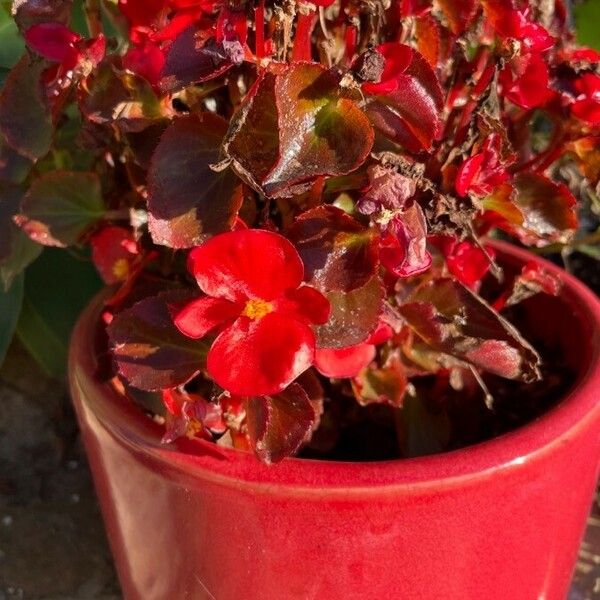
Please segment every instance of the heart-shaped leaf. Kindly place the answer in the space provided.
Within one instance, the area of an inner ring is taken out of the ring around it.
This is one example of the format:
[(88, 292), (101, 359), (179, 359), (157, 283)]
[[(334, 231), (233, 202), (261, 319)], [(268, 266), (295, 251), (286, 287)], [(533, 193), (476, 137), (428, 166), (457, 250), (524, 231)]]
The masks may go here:
[(325, 292), (337, 290), (348, 292), (365, 284), (375, 273), (378, 266), (378, 236), (375, 230), (367, 228), (338, 208), (331, 206), (321, 206), (304, 213), (298, 218), (287, 232), (287, 236), (295, 245), (302, 259), (305, 269), (305, 280), (318, 289)]
[(454, 279), (448, 278), (431, 279), (418, 288), (406, 303), (397, 308), (413, 330), (434, 349), (504, 378), (531, 381), (539, 380), (540, 356), (520, 335), (515, 328), (476, 294)]
[(218, 162), (222, 140), (227, 128), (225, 121), (220, 117), (211, 113), (199, 113), (176, 119), (163, 135), (154, 153), (148, 175), (149, 189), (148, 207), (150, 232), (155, 243), (177, 248), (185, 248), (199, 245), (208, 235), (222, 232), (230, 229), (241, 203), (242, 197), (233, 193), (236, 179), (230, 170), (215, 172), (210, 166)]
[(302, 387), (294, 383), (277, 395), (251, 398), (247, 403), (246, 408), (248, 434), (255, 453), (263, 462), (269, 464), (276, 463), (295, 453), (310, 433), (318, 416), (315, 407)]
[(172, 307), (182, 305), (191, 298), (191, 294), (180, 290), (162, 294), (142, 300), (130, 308), (118, 313), (108, 327), (108, 332), (114, 356), (119, 372), (133, 386), (143, 390), (150, 391), (174, 387), (185, 383), (204, 367), (208, 348), (204, 342), (187, 337), (178, 330), (174, 324), (172, 314)]
[(21, 212), (15, 219), (18, 224), (34, 241), (46, 245), (64, 247), (76, 243), (84, 232), (104, 215), (105, 209), (99, 179), (95, 173), (54, 171), (47, 173), (36, 179), (22, 201)]
[[(288, 67), (282, 74), (263, 76), (251, 91), (233, 119), (225, 143), (225, 149), (234, 162), (235, 170), (258, 190), (271, 197), (288, 196), (303, 189), (321, 175), (344, 175), (356, 169), (366, 158), (372, 146), (374, 134), (366, 115), (359, 109), (352, 95), (339, 86), (339, 77), (319, 64), (297, 63)], [(258, 152), (258, 157), (249, 159), (246, 155), (254, 149)]]
[(317, 338), (317, 348), (342, 348), (355, 345), (366, 340), (371, 333), (376, 329), (383, 307), (383, 301), (384, 289), (377, 275), (371, 278), (366, 284), (349, 292), (337, 291), (332, 291), (325, 294), (331, 305), (331, 314), (329, 320), (323, 325), (316, 328)]
[(352, 387), (358, 403), (364, 406), (375, 403), (383, 403), (398, 407), (402, 406), (408, 383), (406, 370), (400, 361), (396, 357), (392, 357), (383, 367), (368, 367), (364, 369), (352, 381)]

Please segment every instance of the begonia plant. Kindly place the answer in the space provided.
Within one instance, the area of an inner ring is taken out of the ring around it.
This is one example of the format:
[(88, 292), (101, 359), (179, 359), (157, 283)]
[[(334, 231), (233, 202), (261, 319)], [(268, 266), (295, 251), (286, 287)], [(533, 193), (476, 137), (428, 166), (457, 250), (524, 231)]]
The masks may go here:
[[(497, 232), (531, 248), (568, 244), (577, 228), (577, 189), (597, 187), (600, 174), (600, 53), (574, 45), (564, 0), (109, 0), (84, 2), (88, 36), (70, 29), (70, 0), (15, 0), (11, 10), (28, 47), (0, 92), (0, 273), (5, 287), (39, 252), (39, 245), (91, 250), (90, 257), (109, 289), (102, 313), (103, 353), (111, 359), (102, 376), (165, 425), (165, 444), (185, 435), (252, 451), (267, 464), (294, 454), (329, 457), (345, 437), (364, 446), (380, 444), (379, 431), (392, 429), (398, 455), (451, 448), (470, 439), (465, 430), (483, 428), (501, 396), (541, 398), (553, 385), (553, 361), (519, 329), (516, 306), (536, 293), (556, 294), (561, 283), (531, 262), (518, 273), (505, 268), (487, 239)], [(576, 178), (562, 176), (566, 164), (575, 166)]]

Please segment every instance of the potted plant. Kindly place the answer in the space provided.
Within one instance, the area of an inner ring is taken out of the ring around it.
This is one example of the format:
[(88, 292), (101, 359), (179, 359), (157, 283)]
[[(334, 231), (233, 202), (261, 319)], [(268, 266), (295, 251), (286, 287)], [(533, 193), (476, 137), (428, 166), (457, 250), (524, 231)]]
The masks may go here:
[(285, 1), (110, 0), (84, 3), (88, 36), (70, 29), (71, 2), (15, 1), (12, 11), (28, 47), (0, 91), (1, 275), (6, 288), (44, 245), (62, 247), (91, 260), (108, 287), (84, 310), (72, 339), (69, 372), (72, 393), (124, 594), (128, 598), (288, 599), (359, 598), (564, 599), (600, 466), (599, 346), (600, 305), (574, 277), (520, 247), (568, 246), (577, 228), (577, 196), (597, 186), (600, 173), (600, 54), (574, 45), (565, 3), (490, 0), (365, 2), (349, 0)]

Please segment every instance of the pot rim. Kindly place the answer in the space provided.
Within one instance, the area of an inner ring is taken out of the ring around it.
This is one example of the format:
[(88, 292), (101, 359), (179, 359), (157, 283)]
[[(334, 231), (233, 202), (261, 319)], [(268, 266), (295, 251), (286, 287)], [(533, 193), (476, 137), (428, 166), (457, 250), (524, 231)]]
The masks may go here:
[(294, 458), (288, 458), (275, 465), (265, 466), (252, 454), (219, 446), (209, 441), (181, 439), (167, 445), (160, 443), (164, 428), (122, 397), (110, 384), (100, 382), (94, 377), (97, 361), (90, 334), (99, 317), (101, 295), (97, 296), (80, 316), (72, 337), (70, 349), (69, 372), (71, 391), (82, 410), (89, 409), (111, 436), (143, 459), (157, 460), (169, 469), (187, 477), (209, 479), (238, 487), (251, 487), (253, 491), (271, 493), (275, 488), (310, 494), (326, 488), (328, 495), (335, 491), (344, 494), (401, 487), (409, 491), (429, 487), (438, 489), (455, 486), (469, 480), (492, 477), (498, 470), (522, 469), (548, 452), (560, 452), (560, 448), (581, 429), (599, 425), (600, 416), (600, 301), (584, 284), (558, 266), (508, 243), (491, 239), (491, 244), (512, 263), (523, 263), (533, 259), (549, 271), (560, 276), (563, 283), (561, 296), (576, 318), (589, 332), (589, 341), (576, 382), (562, 401), (532, 422), (494, 438), (466, 447), (435, 455), (370, 462), (344, 462)]

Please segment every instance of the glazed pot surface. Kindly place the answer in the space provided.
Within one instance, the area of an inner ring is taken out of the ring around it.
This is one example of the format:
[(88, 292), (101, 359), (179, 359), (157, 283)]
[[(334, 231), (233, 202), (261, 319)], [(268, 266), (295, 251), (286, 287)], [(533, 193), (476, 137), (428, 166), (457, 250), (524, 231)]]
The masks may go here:
[[(511, 433), (469, 448), (429, 457), (370, 463), (341, 463), (291, 459), (269, 468), (248, 454), (220, 448), (206, 442), (182, 440), (167, 446), (159, 443), (164, 430), (94, 376), (96, 364), (91, 342), (101, 303), (93, 303), (79, 321), (71, 346), (70, 370), (71, 390), (124, 595), (131, 600), (195, 599), (236, 600), (347, 600), (373, 598), (433, 600), (565, 600), (597, 478), (600, 461), (600, 306), (594, 295), (573, 277), (563, 274), (564, 286), (560, 298), (532, 302), (530, 316), (578, 373), (577, 382), (561, 403), (539, 419)], [(518, 265), (533, 256), (504, 244), (494, 243), (504, 260)], [(549, 271), (563, 272), (542, 260)]]

